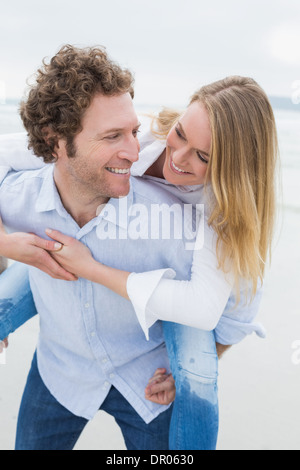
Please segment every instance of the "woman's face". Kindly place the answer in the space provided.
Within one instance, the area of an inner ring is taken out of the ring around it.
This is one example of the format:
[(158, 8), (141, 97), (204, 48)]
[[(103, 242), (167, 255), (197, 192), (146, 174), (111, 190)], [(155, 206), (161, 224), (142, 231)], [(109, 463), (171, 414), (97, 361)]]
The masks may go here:
[(204, 106), (199, 102), (195, 102), (189, 106), (176, 125), (171, 130), (167, 138), (166, 157), (163, 170), (164, 179), (175, 185), (197, 185), (204, 184), (211, 150), (211, 132), (208, 115)]

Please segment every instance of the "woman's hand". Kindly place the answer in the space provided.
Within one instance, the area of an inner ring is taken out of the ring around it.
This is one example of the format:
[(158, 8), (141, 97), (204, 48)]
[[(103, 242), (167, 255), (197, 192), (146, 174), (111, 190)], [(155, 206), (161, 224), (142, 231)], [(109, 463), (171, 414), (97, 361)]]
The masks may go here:
[(97, 262), (94, 260), (90, 251), (84, 244), (72, 237), (65, 235), (60, 232), (55, 230), (47, 229), (46, 232), (49, 237), (62, 245), (61, 249), (55, 252), (51, 253), (54, 259), (69, 272), (71, 272), (77, 276), (87, 279), (91, 279), (93, 268)]
[(33, 234), (23, 233), (22, 232), (9, 234), (5, 232), (1, 219), (0, 220), (0, 255), (5, 257), (37, 268), (56, 279), (71, 281), (77, 280), (76, 276), (67, 271), (58, 264), (49, 253), (49, 251), (54, 252), (62, 247), (54, 242), (43, 239)]
[(130, 300), (127, 291), (127, 281), (130, 274), (131, 273), (106, 266), (95, 260), (90, 251), (84, 244), (73, 238), (65, 235), (58, 231), (47, 229), (46, 232), (49, 237), (63, 245), (62, 249), (54, 253), (51, 253), (55, 260), (68, 271), (73, 273), (77, 276), (102, 285), (128, 300)]
[(145, 390), (145, 398), (150, 401), (162, 405), (169, 405), (175, 400), (176, 392), (175, 382), (172, 374), (167, 374), (165, 369), (157, 369), (153, 377), (149, 381), (148, 385)]

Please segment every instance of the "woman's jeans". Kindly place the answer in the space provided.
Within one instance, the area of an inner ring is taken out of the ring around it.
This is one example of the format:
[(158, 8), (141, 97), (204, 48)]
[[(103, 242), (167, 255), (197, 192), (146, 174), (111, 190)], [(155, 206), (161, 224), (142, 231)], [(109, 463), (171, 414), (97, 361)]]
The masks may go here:
[(32, 295), (29, 282), (28, 270), (27, 266), (19, 263), (15, 263), (0, 275), (0, 342), (7, 337), (28, 320), (37, 314), (37, 312)]
[[(176, 384), (176, 397), (173, 409), (170, 432), (170, 450), (215, 450), (217, 442), (219, 420), (217, 380), (218, 372), (218, 362), (214, 332), (206, 332), (174, 323), (164, 322), (164, 333), (172, 371)], [(0, 276), (0, 340), (2, 340), (37, 313), (30, 288), (27, 267), (16, 262)]]
[(208, 332), (169, 322), (164, 322), (164, 333), (173, 376), (176, 384), (176, 397), (173, 410), (170, 431), (170, 450), (215, 450), (217, 443), (219, 424), (218, 389), (217, 385), (218, 369), (218, 359), (214, 332)]

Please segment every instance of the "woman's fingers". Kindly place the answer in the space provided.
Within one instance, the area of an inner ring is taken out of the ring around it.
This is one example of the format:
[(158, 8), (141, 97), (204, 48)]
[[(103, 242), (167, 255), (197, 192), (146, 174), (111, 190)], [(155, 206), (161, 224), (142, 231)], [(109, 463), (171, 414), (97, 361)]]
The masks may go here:
[(32, 244), (38, 247), (47, 251), (60, 251), (63, 245), (60, 243), (56, 241), (48, 240), (41, 238), (34, 234), (29, 234), (33, 236), (32, 240)]
[(69, 281), (75, 281), (79, 279), (73, 274), (64, 269), (60, 264), (55, 261), (50, 254), (45, 251), (41, 253), (41, 257), (39, 269), (40, 269), (52, 277), (56, 279), (64, 280)]
[(57, 242), (61, 243), (63, 245), (67, 245), (71, 243), (73, 239), (73, 238), (63, 234), (61, 232), (47, 228), (45, 231), (48, 236)]

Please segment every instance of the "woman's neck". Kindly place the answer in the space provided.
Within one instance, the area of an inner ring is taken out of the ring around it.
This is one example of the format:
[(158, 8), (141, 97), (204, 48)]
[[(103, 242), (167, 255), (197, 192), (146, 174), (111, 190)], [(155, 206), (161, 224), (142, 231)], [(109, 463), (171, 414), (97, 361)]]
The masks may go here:
[(162, 179), (165, 179), (163, 173), (163, 169), (166, 157), (166, 150), (163, 151), (163, 152), (153, 164), (149, 168), (145, 173), (146, 175), (151, 176)]

